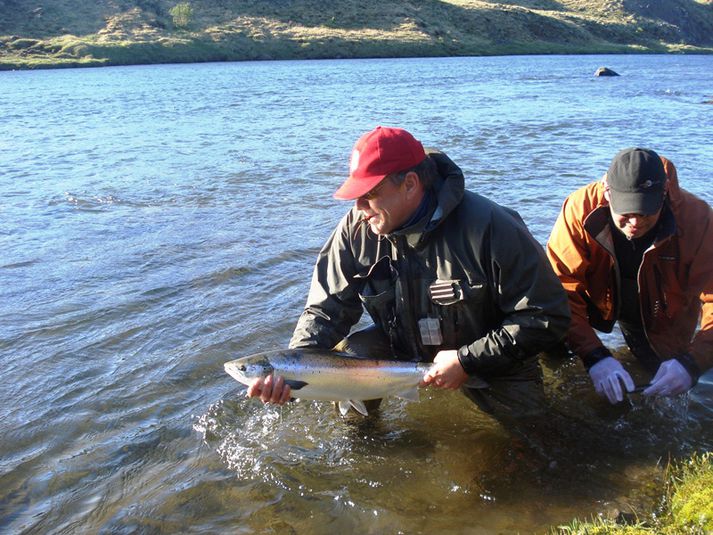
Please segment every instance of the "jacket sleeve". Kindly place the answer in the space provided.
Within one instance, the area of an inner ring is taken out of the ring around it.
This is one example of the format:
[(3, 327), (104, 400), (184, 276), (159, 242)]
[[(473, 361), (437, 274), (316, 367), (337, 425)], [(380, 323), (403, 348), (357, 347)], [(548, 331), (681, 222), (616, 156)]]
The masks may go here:
[(501, 210), (494, 212), (480, 256), (488, 262), (487, 269), (496, 306), (503, 318), (501, 324), (481, 338), (459, 350), (459, 358), (466, 372), (487, 374), (509, 368), (516, 362), (529, 358), (559, 342), (566, 334), (570, 318), (566, 295), (548, 262), (542, 247), (531, 235), (518, 215)]
[(689, 273), (689, 284), (694, 288), (703, 288), (700, 297), (702, 307), (701, 311), (700, 328), (694, 337), (691, 345), (690, 352), (702, 373), (713, 367), (713, 210), (708, 209), (708, 218), (701, 221), (700, 225), (704, 230), (700, 243), (700, 247), (696, 252)]
[(594, 352), (603, 348), (603, 344), (590, 324), (588, 319), (587, 304), (584, 297), (586, 293), (586, 275), (590, 265), (590, 247), (584, 226), (584, 218), (577, 215), (579, 208), (573, 205), (578, 203), (570, 196), (565, 201), (551, 233), (547, 246), (547, 256), (567, 295), (572, 316), (571, 324), (567, 334), (568, 347), (580, 358), (585, 359)]
[(350, 221), (353, 217), (351, 211), (342, 220), (324, 245), (318, 256), (313, 272), (310, 289), (305, 307), (296, 325), (290, 344), (290, 348), (305, 347), (316, 347), (331, 349), (347, 335), (350, 329), (359, 319), (363, 311), (354, 277), (356, 269), (350, 242)]

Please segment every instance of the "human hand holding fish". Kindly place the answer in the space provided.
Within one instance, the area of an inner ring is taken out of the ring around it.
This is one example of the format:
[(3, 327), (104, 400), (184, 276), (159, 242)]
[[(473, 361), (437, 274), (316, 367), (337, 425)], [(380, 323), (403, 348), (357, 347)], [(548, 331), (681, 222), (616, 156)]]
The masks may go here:
[(286, 384), (284, 378), (273, 374), (262, 377), (257, 377), (253, 382), (249, 384), (246, 395), (249, 397), (260, 397), (263, 403), (269, 403), (281, 405), (285, 403), (291, 399), (291, 389), (289, 384)]
[(432, 365), (418, 385), (422, 387), (431, 385), (437, 388), (456, 390), (468, 381), (469, 377), (462, 367), (458, 358), (457, 350), (445, 350), (437, 352)]

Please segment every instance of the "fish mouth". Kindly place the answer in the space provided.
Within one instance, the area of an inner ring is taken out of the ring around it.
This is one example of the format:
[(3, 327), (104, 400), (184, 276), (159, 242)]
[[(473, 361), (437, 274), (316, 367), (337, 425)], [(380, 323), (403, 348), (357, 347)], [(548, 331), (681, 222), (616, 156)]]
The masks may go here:
[(236, 361), (229, 361), (224, 364), (224, 368), (227, 374), (229, 375), (239, 382), (247, 385), (247, 378), (243, 372), (245, 366)]
[(249, 386), (253, 381), (259, 378), (263, 378), (273, 373), (273, 368), (267, 358), (263, 357), (258, 358), (252, 357), (243, 357), (224, 363), (224, 368), (227, 373), (236, 380), (241, 383)]

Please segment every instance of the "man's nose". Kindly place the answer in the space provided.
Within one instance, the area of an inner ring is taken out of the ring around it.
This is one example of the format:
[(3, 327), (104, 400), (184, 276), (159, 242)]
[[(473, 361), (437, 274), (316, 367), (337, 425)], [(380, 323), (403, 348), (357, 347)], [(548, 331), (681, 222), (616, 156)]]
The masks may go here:
[(364, 210), (368, 205), (368, 201), (360, 197), (356, 199), (356, 203), (355, 204), (357, 209), (362, 210)]
[(644, 216), (640, 214), (632, 213), (625, 213), (627, 214), (622, 214), (623, 217), (626, 222), (631, 224), (635, 224), (641, 222), (641, 221)]
[(633, 215), (629, 216), (629, 223), (633, 226), (637, 226), (642, 222), (643, 216), (639, 215)]

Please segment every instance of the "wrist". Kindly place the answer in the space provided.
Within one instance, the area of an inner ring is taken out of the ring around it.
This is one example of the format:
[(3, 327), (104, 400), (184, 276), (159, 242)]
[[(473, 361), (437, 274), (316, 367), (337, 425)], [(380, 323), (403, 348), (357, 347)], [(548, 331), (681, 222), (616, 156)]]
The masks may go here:
[(696, 385), (701, 374), (700, 369), (691, 355), (687, 353), (685, 353), (674, 357), (680, 364), (681, 364), (691, 377), (692, 382), (691, 387)]
[(604, 346), (600, 346), (586, 355), (582, 356), (581, 359), (586, 370), (589, 371), (591, 367), (608, 357), (613, 357), (610, 351)]
[(457, 351), (458, 360), (465, 373), (468, 375), (472, 375), (476, 373), (477, 363), (476, 359), (470, 352), (467, 345), (465, 345), (460, 348)]

